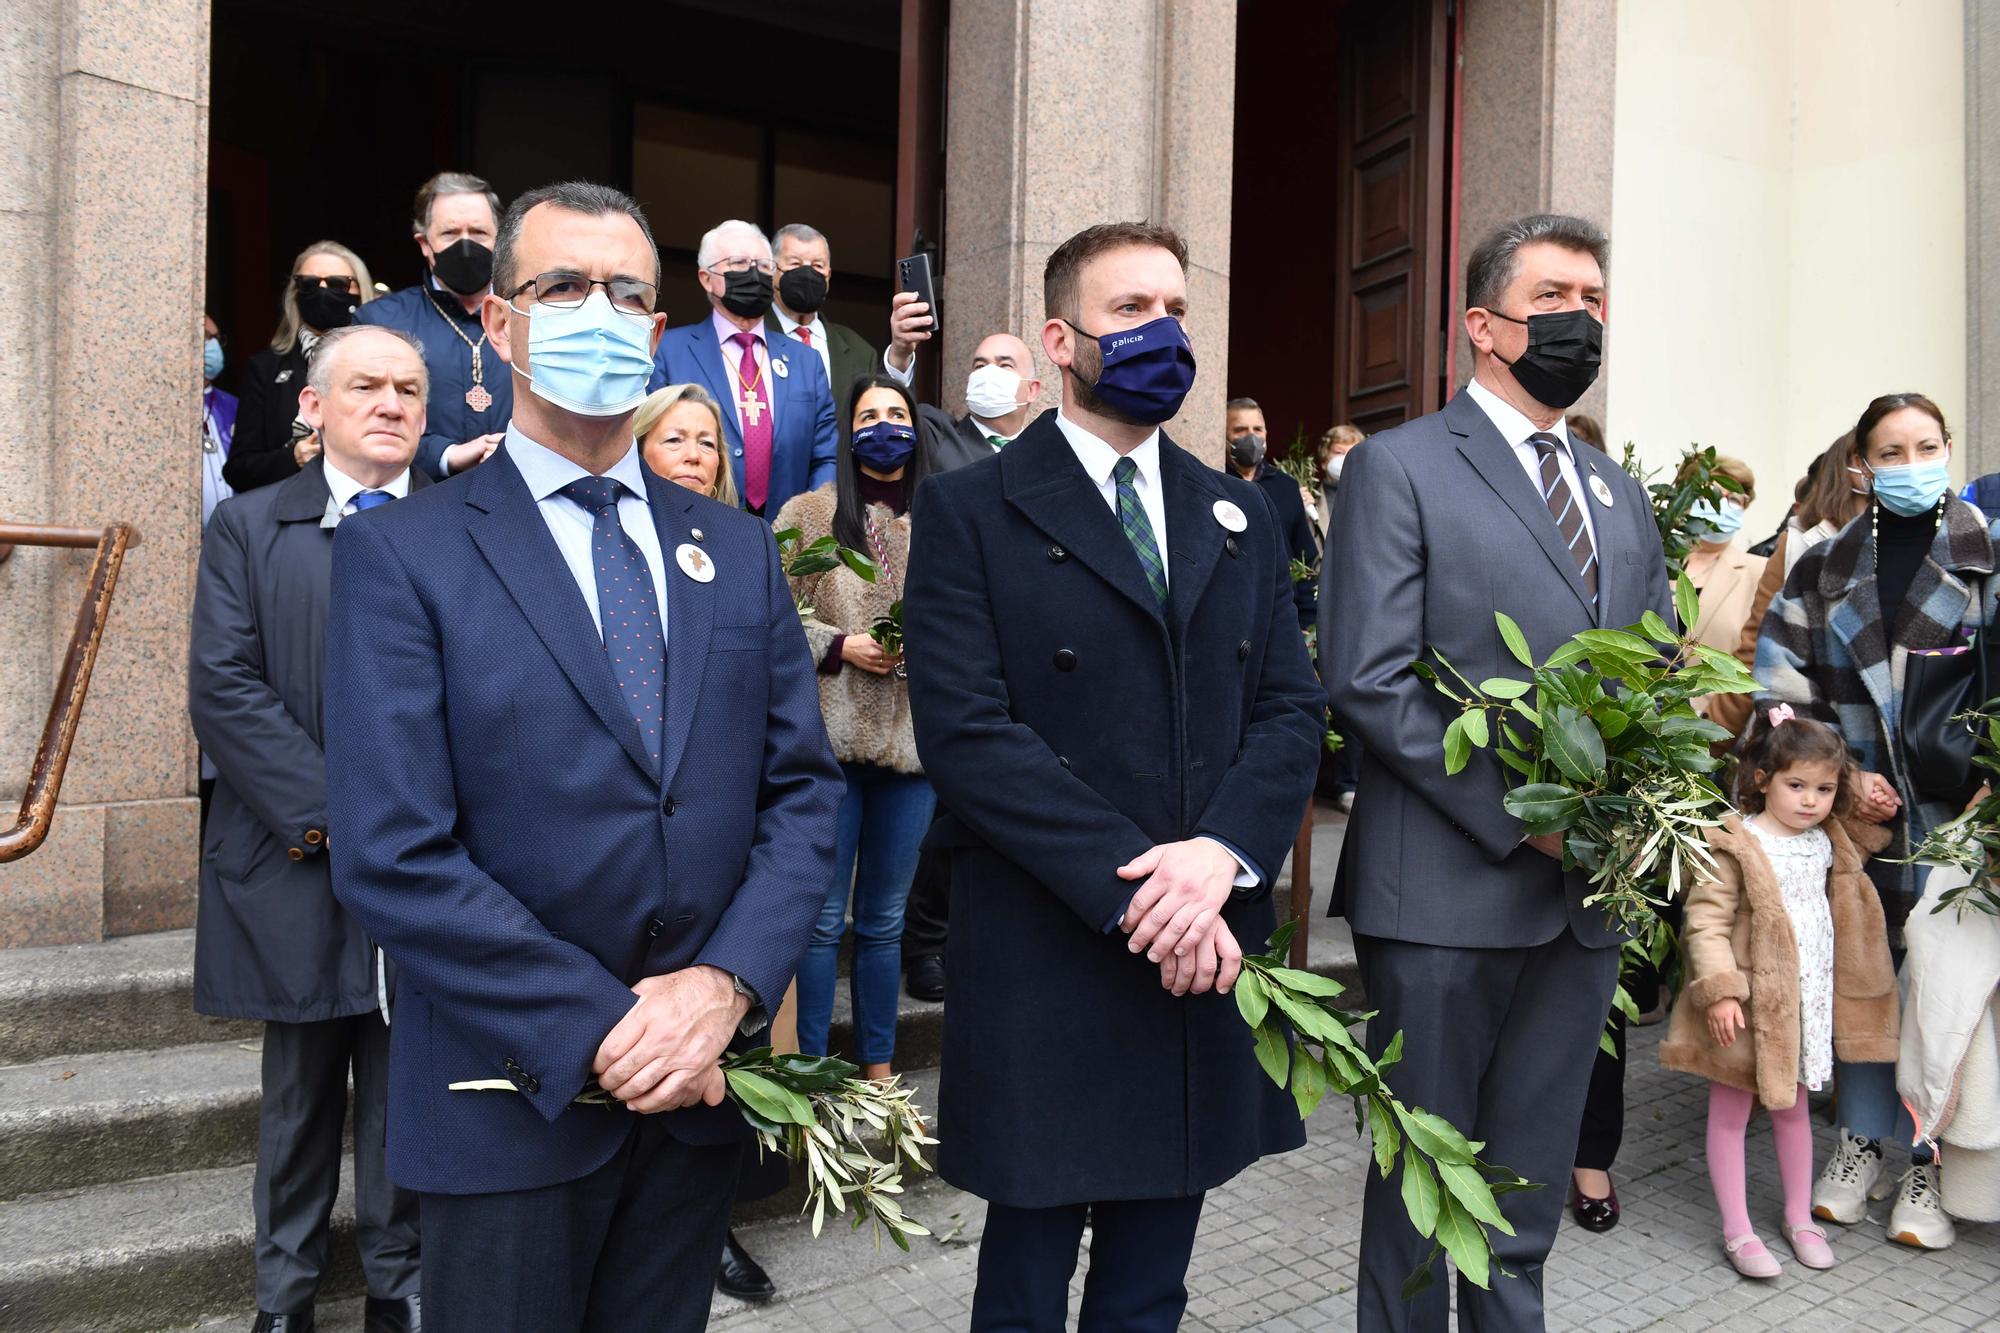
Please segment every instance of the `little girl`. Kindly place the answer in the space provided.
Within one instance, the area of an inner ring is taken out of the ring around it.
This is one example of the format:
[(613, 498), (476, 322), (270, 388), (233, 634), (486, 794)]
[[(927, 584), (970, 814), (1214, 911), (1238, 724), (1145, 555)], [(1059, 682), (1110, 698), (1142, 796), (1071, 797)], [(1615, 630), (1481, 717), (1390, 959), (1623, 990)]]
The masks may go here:
[(1784, 1234), (1800, 1264), (1822, 1270), (1835, 1262), (1824, 1231), (1812, 1218), (1813, 1144), (1805, 1094), (1830, 1080), (1836, 1046), (1843, 1061), (1893, 1060), (1898, 1046), (1897, 990), (1879, 898), (1863, 871), (1865, 856), (1887, 842), (1880, 826), (1844, 823), (1858, 774), (1838, 734), (1779, 705), (1754, 719), (1739, 769), (1735, 798), (1740, 811), (1708, 834), (1717, 876), (1696, 884), (1687, 895), (1683, 941), (1687, 986), (1659, 1055), (1664, 1065), (1710, 1079), (1706, 1152), (1729, 1261), (1742, 1276), (1769, 1279), (1782, 1270), (1752, 1229), (1746, 1202), (1745, 1129), (1759, 1101), (1770, 1113), (1784, 1200)]

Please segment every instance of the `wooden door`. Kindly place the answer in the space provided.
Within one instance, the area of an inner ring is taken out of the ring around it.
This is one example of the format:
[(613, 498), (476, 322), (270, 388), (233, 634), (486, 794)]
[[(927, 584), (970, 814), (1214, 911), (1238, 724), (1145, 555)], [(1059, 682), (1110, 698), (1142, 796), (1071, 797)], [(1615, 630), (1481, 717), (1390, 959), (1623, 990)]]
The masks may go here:
[(1350, 422), (1371, 434), (1434, 410), (1440, 405), (1445, 303), (1450, 287), (1442, 268), (1447, 252), (1444, 233), (1445, 111), (1448, 90), (1446, 0), (1391, 0), (1387, 3), (1351, 6), (1341, 34), (1342, 58), (1336, 116), (1337, 256), (1335, 278), (1335, 420)]

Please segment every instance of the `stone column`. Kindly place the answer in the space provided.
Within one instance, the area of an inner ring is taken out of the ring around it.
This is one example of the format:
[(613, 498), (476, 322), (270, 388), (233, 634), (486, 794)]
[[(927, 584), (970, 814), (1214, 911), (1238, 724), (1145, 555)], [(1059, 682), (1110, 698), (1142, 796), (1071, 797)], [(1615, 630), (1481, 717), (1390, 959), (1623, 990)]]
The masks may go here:
[[(1455, 373), (1460, 384), (1471, 377), (1473, 355), (1462, 331), (1464, 260), (1491, 230), (1516, 216), (1547, 211), (1584, 215), (1609, 230), (1611, 218), (1617, 5), (1611, 0), (1478, 0), (1465, 6), (1458, 271), (1453, 273), (1453, 336), (1459, 339)], [(1603, 419), (1607, 377), (1601, 377), (1574, 409)], [(1617, 244), (1613, 236), (1611, 286), (1615, 311)]]
[[(144, 539), (126, 558), (51, 837), (35, 854), (0, 870), (0, 946), (73, 942), (191, 923), (197, 860), (194, 750), (185, 712), (186, 640), (199, 533), (200, 331), (205, 241), (209, 18), (206, 0), (0, 0), (0, 329), (0, 512), (17, 519), (91, 525), (126, 519)], [(20, 548), (0, 569), (0, 796), (18, 800), (88, 568), (89, 553)]]
[(1231, 0), (997, 0), (952, 6), (946, 143), (951, 185), (947, 201), (942, 366), (947, 407), (961, 413), (964, 376), (977, 341), (992, 331), (1015, 331), (1035, 349), (1045, 383), (1044, 407), (1061, 401), (1055, 370), (1040, 353), (1043, 265), (1061, 241), (1092, 223), (1150, 219), (1176, 228), (1189, 242), (1190, 327), (1199, 369), (1194, 394), (1167, 430), (1177, 441), (1212, 462), (1220, 463), (1227, 364), (1235, 7)]
[(1966, 144), (1967, 272), (1967, 419), (1958, 437), (1969, 447), (1965, 475), (1974, 477), (2000, 469), (2000, 441), (1990, 437), (2000, 430), (2000, 6), (1976, 0), (1966, 0), (1965, 139)]

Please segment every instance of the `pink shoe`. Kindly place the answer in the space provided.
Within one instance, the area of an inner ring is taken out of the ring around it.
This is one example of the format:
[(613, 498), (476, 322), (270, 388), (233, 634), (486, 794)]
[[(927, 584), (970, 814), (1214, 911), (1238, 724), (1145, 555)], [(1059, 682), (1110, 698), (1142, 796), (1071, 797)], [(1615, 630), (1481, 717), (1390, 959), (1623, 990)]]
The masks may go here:
[(1754, 1234), (1725, 1240), (1725, 1252), (1731, 1264), (1740, 1275), (1748, 1278), (1768, 1280), (1780, 1276), (1782, 1271), (1779, 1261), (1771, 1255), (1758, 1238)]
[(1836, 1262), (1823, 1229), (1813, 1224), (1796, 1227), (1786, 1224), (1781, 1228), (1799, 1262), (1809, 1268), (1819, 1270), (1831, 1269)]

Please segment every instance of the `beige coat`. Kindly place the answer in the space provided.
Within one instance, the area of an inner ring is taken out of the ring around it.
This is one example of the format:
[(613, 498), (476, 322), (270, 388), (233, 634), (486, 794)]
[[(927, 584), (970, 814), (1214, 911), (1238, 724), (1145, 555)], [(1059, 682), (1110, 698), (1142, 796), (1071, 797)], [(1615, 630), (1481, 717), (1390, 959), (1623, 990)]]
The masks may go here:
[[(1724, 652), (1735, 653), (1751, 612), (1767, 563), (1766, 559), (1731, 545), (1722, 552), (1710, 568), (1700, 592), (1698, 615), (1692, 635), (1697, 642)], [(1696, 712), (1710, 715), (1715, 696), (1695, 701)]]
[[(1662, 1065), (1754, 1093), (1767, 1108), (1786, 1109), (1795, 1103), (1800, 1056), (1799, 963), (1791, 925), (1775, 872), (1754, 835), (1733, 815), (1708, 834), (1719, 877), (1697, 883), (1687, 896), (1682, 940), (1687, 981), (1659, 1054)], [(1827, 823), (1834, 854), (1828, 889), (1835, 938), (1833, 1036), (1837, 1057), (1848, 1062), (1894, 1062), (1899, 1052), (1897, 984), (1879, 895), (1863, 871), (1866, 855), (1886, 845), (1887, 831), (1878, 825)], [(1749, 1024), (1730, 1047), (1717, 1046), (1709, 1032), (1706, 1011), (1723, 998), (1741, 1001)]]
[[(873, 765), (911, 774), (922, 772), (913, 737), (907, 685), (893, 674), (878, 675), (844, 663), (838, 672), (818, 678), (822, 712), (836, 757), (844, 763)], [(795, 597), (812, 610), (803, 627), (816, 665), (823, 660), (836, 635), (865, 635), (900, 600), (910, 544), (910, 520), (880, 505), (869, 508), (889, 565), (873, 584), (861, 579), (843, 565), (830, 572), (791, 580)], [(805, 544), (831, 534), (835, 505), (834, 482), (789, 499), (773, 522), (774, 529), (798, 528)]]

